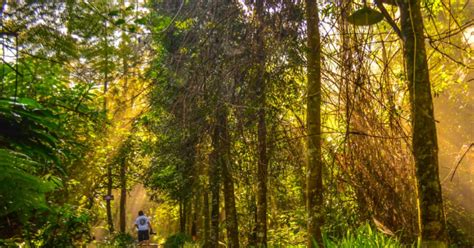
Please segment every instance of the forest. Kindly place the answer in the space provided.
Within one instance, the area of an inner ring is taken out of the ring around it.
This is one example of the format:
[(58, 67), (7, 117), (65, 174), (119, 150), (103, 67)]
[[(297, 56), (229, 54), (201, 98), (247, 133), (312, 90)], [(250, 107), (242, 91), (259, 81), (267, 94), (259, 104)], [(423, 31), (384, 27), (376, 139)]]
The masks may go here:
[[(0, 247), (327, 247), (421, 247), (425, 248), (474, 247), (474, 1), (466, 0), (2, 0), (1, 4), (0, 119)], [(143, 211), (149, 222), (146, 233), (150, 241), (140, 241), (139, 211)]]

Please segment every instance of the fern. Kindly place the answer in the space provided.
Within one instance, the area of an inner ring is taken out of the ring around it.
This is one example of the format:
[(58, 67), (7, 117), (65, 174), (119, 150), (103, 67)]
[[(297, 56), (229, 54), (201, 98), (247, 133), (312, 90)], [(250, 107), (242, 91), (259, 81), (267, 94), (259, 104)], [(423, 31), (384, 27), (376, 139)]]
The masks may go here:
[(0, 210), (0, 216), (4, 216), (16, 211), (24, 212), (25, 210), (47, 208), (45, 201), (45, 193), (54, 189), (54, 184), (30, 173), (36, 171), (37, 163), (24, 154), (5, 149), (0, 149), (0, 171), (3, 171), (0, 175)]
[(326, 235), (323, 235), (324, 246), (328, 248), (338, 248), (367, 247), (394, 248), (406, 247), (400, 243), (396, 238), (388, 236), (380, 232), (376, 228), (375, 230), (368, 224), (366, 224), (355, 230), (348, 230), (345, 236), (338, 240), (334, 240), (330, 238)]
[(0, 217), (8, 215), (15, 212), (22, 216), (28, 215), (31, 210), (47, 208), (45, 197), (45, 193), (50, 191), (55, 188), (54, 178), (45, 179), (40, 177), (40, 172), (49, 164), (55, 164), (57, 168), (61, 168), (57, 155), (56, 148), (59, 141), (57, 131), (56, 119), (52, 112), (44, 108), (38, 103), (31, 99), (23, 98), (13, 99), (0, 99), (0, 172)]
[(56, 147), (59, 141), (57, 119), (50, 110), (46, 109), (34, 100), (26, 98), (0, 99), (0, 147), (5, 147), (15, 151), (19, 151), (30, 156), (40, 159), (44, 162), (54, 162), (59, 165), (59, 161), (55, 153)]

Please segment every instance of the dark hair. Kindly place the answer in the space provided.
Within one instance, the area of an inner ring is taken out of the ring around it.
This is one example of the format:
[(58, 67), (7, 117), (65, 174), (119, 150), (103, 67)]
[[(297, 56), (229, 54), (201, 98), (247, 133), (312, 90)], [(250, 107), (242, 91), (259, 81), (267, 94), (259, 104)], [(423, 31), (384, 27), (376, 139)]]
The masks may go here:
[(143, 216), (144, 214), (144, 213), (141, 209), (138, 213), (139, 216)]

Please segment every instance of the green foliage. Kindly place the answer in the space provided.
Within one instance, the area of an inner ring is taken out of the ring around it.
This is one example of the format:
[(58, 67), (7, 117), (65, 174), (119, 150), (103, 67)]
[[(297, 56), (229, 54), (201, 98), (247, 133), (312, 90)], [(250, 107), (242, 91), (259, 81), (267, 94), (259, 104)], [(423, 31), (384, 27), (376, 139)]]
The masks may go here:
[(132, 246), (135, 242), (136, 241), (135, 237), (128, 233), (118, 233), (118, 234), (114, 236), (111, 242), (111, 245), (114, 247), (128, 247)]
[(21, 153), (6, 149), (0, 149), (0, 169), (2, 172), (0, 175), (0, 218), (14, 212), (21, 212), (24, 217), (27, 217), (29, 212), (36, 209), (43, 209), (47, 208), (45, 200), (45, 193), (50, 191), (54, 188), (54, 184), (30, 173), (30, 171), (35, 171), (37, 166), (36, 162), (26, 155)]
[(17, 247), (18, 245), (17, 243), (12, 240), (6, 240), (0, 239), (0, 247)]
[(165, 243), (164, 246), (166, 248), (180, 248), (185, 247), (185, 244), (189, 242), (192, 242), (192, 238), (189, 235), (181, 233), (177, 233), (177, 234), (172, 235), (167, 238)]
[(422, 6), (427, 9), (431, 12), (435, 14), (438, 14), (441, 10), (442, 12), (442, 5), (443, 5), (441, 0), (423, 0), (425, 1), (421, 1)]
[(48, 110), (32, 99), (24, 98), (14, 99), (0, 99), (0, 169), (2, 173), (0, 176), (0, 218), (17, 211), (21, 217), (27, 219), (28, 214), (33, 210), (46, 208), (45, 199), (45, 193), (50, 191), (61, 184), (59, 178), (46, 174), (44, 177), (38, 176), (38, 172), (43, 169), (47, 168), (46, 164), (55, 161), (56, 168), (60, 169), (55, 151), (58, 140), (56, 130), (55, 116)]
[(363, 215), (358, 211), (358, 206), (354, 198), (354, 193), (349, 186), (346, 189), (342, 190), (336, 185), (328, 180), (326, 188), (328, 193), (325, 194), (325, 198), (327, 202), (325, 207), (326, 211), (326, 223), (324, 227), (324, 231), (331, 237), (341, 237), (345, 235), (347, 230), (353, 229), (360, 225), (361, 219), (363, 219)]
[(270, 238), (269, 246), (282, 247), (286, 247), (291, 246), (297, 244), (305, 243), (306, 239), (305, 235), (306, 231), (306, 213), (304, 209), (300, 207), (300, 208), (283, 212), (277, 216), (276, 223), (281, 223), (278, 227), (274, 227), (268, 231), (268, 235)]
[(361, 247), (374, 248), (378, 247), (383, 248), (397, 248), (406, 247), (394, 238), (388, 236), (380, 232), (376, 229), (374, 229), (368, 224), (366, 224), (355, 230), (348, 230), (346, 234), (343, 238), (338, 240), (334, 240), (326, 235), (323, 236), (323, 241), (326, 248), (346, 248)]
[[(37, 241), (54, 243), (77, 238), (73, 236), (82, 230), (71, 223), (83, 221), (69, 216), (58, 217), (59, 213), (68, 214), (65, 210), (57, 210), (61, 204), (56, 204), (66, 202), (61, 190), (63, 189), (69, 164), (75, 156), (79, 156), (84, 150), (83, 146), (78, 145), (75, 134), (78, 130), (91, 130), (88, 120), (78, 121), (76, 112), (64, 111), (64, 108), (76, 110), (83, 113), (91, 111), (84, 103), (89, 103), (91, 99), (87, 89), (80, 87), (68, 87), (60, 77), (61, 71), (59, 67), (55, 66), (48, 67), (48, 63), (36, 63), (30, 60), (25, 60), (22, 66), (26, 67), (23, 74), (24, 79), (33, 81), (41, 77), (41, 83), (25, 87), (20, 81), (17, 93), (12, 86), (15, 84), (15, 76), (13, 71), (7, 71), (4, 79), (5, 87), (2, 93), (7, 96), (16, 93), (18, 97), (6, 97), (0, 98), (0, 171), (0, 217), (1, 237), (9, 239), (13, 237), (26, 237), (30, 240), (35, 240), (30, 234), (40, 232), (40, 237), (45, 241)], [(64, 227), (54, 227), (49, 216), (55, 216), (67, 225), (73, 225), (76, 231), (70, 232), (71, 238), (66, 237), (55, 230)], [(41, 71), (44, 75), (30, 73), (32, 67)], [(55, 239), (47, 236), (49, 232), (54, 232)], [(13, 227), (13, 231), (3, 231)]]
[(90, 242), (90, 229), (91, 215), (90, 211), (85, 209), (76, 207), (71, 205), (65, 205), (61, 207), (50, 207), (47, 209), (41, 211), (37, 211), (33, 218), (22, 224), (22, 226), (17, 226), (19, 234), (18, 236), (11, 237), (4, 239), (0, 239), (0, 247), (21, 247), (21, 244), (25, 242), (29, 243), (29, 247), (78, 247)]
[(69, 205), (64, 205), (64, 206), (56, 208), (46, 215), (47, 220), (36, 236), (36, 240), (35, 244), (39, 247), (76, 247), (79, 245), (88, 243), (90, 240), (90, 227), (91, 215), (88, 210)]
[[(113, 5), (105, 1), (91, 3), (66, 1), (61, 3), (35, 2), (28, 1), (20, 3), (6, 3), (9, 15), (4, 21), (4, 29), (18, 32), (19, 51), (11, 51), (19, 55), (14, 64), (8, 58), (2, 62), (0, 95), (0, 238), (12, 238), (22, 243), (28, 240), (41, 247), (75, 247), (88, 241), (90, 214), (80, 206), (92, 208), (101, 182), (97, 179), (101, 172), (96, 160), (90, 161), (92, 150), (106, 150), (97, 146), (96, 138), (104, 130), (98, 130), (97, 126), (103, 127), (103, 115), (99, 115), (103, 98), (96, 93), (102, 93), (103, 71), (108, 70), (110, 78), (115, 78), (113, 67), (118, 59), (118, 47), (114, 42), (114, 33), (118, 29), (140, 32), (142, 20), (133, 23), (137, 10), (130, 6), (119, 10), (108, 17), (108, 26), (104, 27), (104, 13), (108, 13)], [(3, 44), (14, 46), (12, 40), (1, 39)]]
[(470, 236), (469, 235), (465, 230), (456, 226), (448, 220), (447, 224), (448, 234), (450, 238), (450, 247), (470, 247), (474, 246), (473, 242), (469, 241)]
[(58, 158), (55, 154), (55, 149), (58, 142), (58, 133), (57, 117), (49, 110), (45, 108), (37, 102), (32, 99), (26, 98), (14, 98), (10, 99), (0, 99), (0, 115), (1, 119), (0, 124), (1, 129), (0, 134), (0, 144), (3, 144), (10, 149), (20, 151), (31, 156), (39, 159), (44, 162), (49, 161), (54, 161), (58, 163)]
[(96, 243), (96, 246), (102, 248), (124, 247), (136, 247), (135, 245), (137, 242), (136, 237), (135, 237), (129, 233), (117, 233), (110, 238), (112, 239), (106, 239), (104, 242)]
[(193, 176), (188, 172), (192, 171), (194, 156), (195, 152), (193, 142), (195, 142), (196, 136), (191, 136), (185, 137), (184, 132), (175, 119), (168, 115), (164, 115), (157, 119), (156, 116), (145, 116), (146, 122), (150, 131), (161, 133), (160, 138), (154, 145), (153, 143), (154, 148), (151, 152), (154, 156), (147, 174), (146, 185), (163, 193), (168, 195), (171, 199), (176, 200), (185, 199), (191, 195), (191, 186), (193, 182)]

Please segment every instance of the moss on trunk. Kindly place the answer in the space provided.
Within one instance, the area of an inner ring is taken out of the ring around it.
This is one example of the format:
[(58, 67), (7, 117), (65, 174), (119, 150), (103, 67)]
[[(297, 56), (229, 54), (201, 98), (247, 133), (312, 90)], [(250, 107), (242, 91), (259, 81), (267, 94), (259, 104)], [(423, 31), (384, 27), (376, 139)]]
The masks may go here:
[[(419, 215), (419, 228), (422, 247), (445, 247), (447, 239), (446, 226), (438, 167), (438, 152), (436, 128), (434, 115), (430, 81), (423, 32), (423, 20), (420, 8), (420, 2), (415, 0), (398, 1), (401, 13), (401, 21), (402, 33), (404, 41), (404, 53), (406, 66), (408, 77), (408, 84), (410, 95), (413, 135), (412, 140), (413, 152), (415, 163), (415, 171), (417, 183), (417, 188)], [(439, 246), (430, 246), (435, 243)]]

